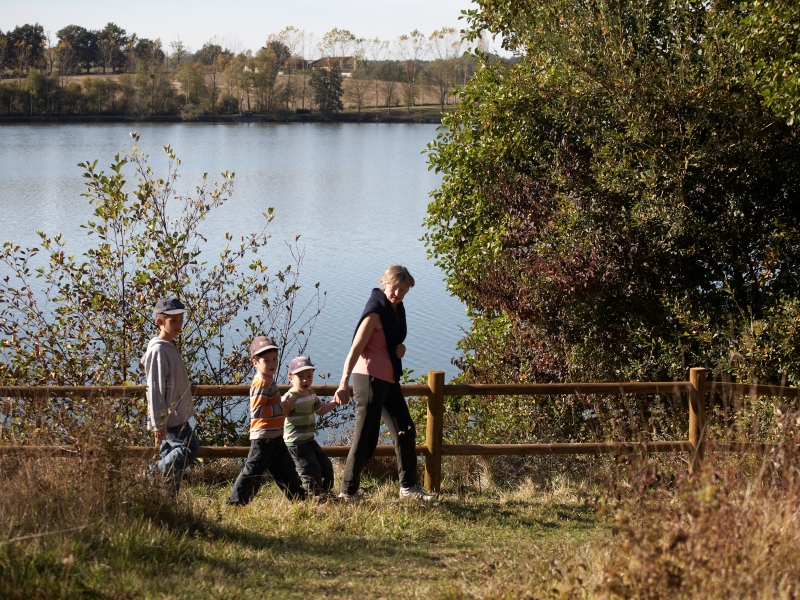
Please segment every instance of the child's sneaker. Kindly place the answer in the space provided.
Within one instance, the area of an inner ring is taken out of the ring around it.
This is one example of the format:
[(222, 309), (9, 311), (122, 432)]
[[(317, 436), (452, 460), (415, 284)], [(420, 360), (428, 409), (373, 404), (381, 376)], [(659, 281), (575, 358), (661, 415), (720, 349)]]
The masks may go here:
[(419, 484), (414, 484), (416, 485), (406, 488), (401, 486), (399, 495), (401, 499), (410, 499), (425, 502), (434, 500), (435, 496), (431, 494), (426, 493)]
[(348, 494), (344, 492), (339, 493), (337, 497), (339, 501), (349, 503), (353, 503), (360, 502), (363, 498), (363, 493), (359, 490), (352, 494)]

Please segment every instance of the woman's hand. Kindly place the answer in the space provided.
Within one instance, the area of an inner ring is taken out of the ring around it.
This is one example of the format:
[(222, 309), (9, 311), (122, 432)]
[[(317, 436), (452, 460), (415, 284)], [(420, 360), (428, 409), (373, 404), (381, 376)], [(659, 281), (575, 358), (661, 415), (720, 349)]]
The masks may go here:
[(349, 386), (347, 382), (342, 382), (337, 390), (334, 395), (334, 402), (340, 405), (346, 405), (349, 403), (350, 393)]
[(406, 352), (406, 348), (404, 344), (400, 344), (396, 346), (396, 354), (397, 358), (402, 359), (404, 356)]

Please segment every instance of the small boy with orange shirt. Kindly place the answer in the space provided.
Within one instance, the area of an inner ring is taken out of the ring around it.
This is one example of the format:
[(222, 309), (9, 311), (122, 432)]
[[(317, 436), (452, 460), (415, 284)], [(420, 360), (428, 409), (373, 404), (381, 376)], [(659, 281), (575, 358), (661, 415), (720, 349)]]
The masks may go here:
[(307, 496), (283, 438), (284, 426), (284, 416), (295, 406), (292, 400), (282, 401), (274, 376), (278, 366), (278, 346), (271, 337), (259, 336), (254, 339), (250, 347), (250, 356), (256, 371), (250, 390), (250, 414), (251, 418), (250, 433), (251, 447), (243, 468), (235, 483), (227, 504), (245, 506), (253, 499), (262, 484), (264, 475), (269, 474), (289, 500), (302, 500)]

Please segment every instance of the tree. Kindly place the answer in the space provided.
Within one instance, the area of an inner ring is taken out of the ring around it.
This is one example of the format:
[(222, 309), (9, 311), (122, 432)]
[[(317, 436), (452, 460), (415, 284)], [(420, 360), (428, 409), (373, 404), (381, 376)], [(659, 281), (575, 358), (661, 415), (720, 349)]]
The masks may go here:
[(286, 109), (288, 110), (290, 101), (294, 102), (296, 90), (292, 83), (292, 74), (299, 68), (304, 69), (304, 62), (303, 57), (295, 57), (297, 50), (304, 44), (305, 32), (292, 26), (287, 26), (276, 35), (275, 39), (281, 43), (288, 53), (287, 58), (281, 62), (279, 68), (285, 70), (287, 75), (286, 83), (283, 94)]
[(407, 35), (402, 35), (398, 38), (395, 50), (398, 59), (402, 61), (402, 70), (403, 74), (402, 81), (409, 108), (415, 105), (416, 93), (420, 78), (423, 72), (423, 67), (421, 61), (425, 53), (427, 44), (425, 36), (416, 29)]
[(172, 63), (173, 69), (177, 69), (181, 64), (185, 57), (192, 53), (190, 50), (179, 38), (169, 43), (172, 51)]
[(162, 48), (161, 39), (151, 40), (144, 38), (140, 38), (136, 42), (133, 48), (133, 54), (136, 60), (144, 63), (149, 66), (156, 63), (160, 64), (164, 62), (166, 56)]
[[(242, 236), (224, 235), (224, 247), (217, 257), (207, 260), (201, 248), (207, 242), (199, 230), (205, 220), (222, 207), (233, 192), (234, 175), (224, 171), (212, 185), (205, 174), (191, 196), (177, 191), (179, 161), (170, 147), (165, 147), (169, 169), (159, 177), (148, 165), (146, 156), (134, 145), (132, 152), (116, 156), (108, 172), (97, 169), (97, 161), (81, 163), (87, 185), (85, 195), (96, 210), (85, 228), (95, 242), (81, 257), (68, 254), (63, 236), (40, 233), (41, 247), (22, 249), (6, 241), (0, 256), (10, 275), (0, 282), (0, 329), (2, 333), (0, 379), (3, 385), (125, 385), (145, 383), (139, 359), (156, 330), (151, 311), (156, 297), (179, 296), (189, 310), (179, 343), (192, 380), (200, 384), (245, 383), (251, 370), (247, 347), (253, 336), (267, 334), (278, 339), (284, 356), (303, 350), (322, 304), (318, 286), (312, 287), (304, 305), (299, 302), (302, 249), (291, 244), (293, 263), (271, 276), (262, 258), (268, 242), (267, 228), (274, 215), (270, 208), (254, 232)], [(20, 443), (33, 437), (46, 443), (64, 442), (88, 421), (112, 407), (114, 433), (121, 443), (136, 444), (150, 438), (144, 428), (145, 401), (122, 397), (82, 400), (67, 396), (38, 399), (10, 399), (0, 407), (7, 420), (1, 434)], [(222, 397), (200, 400), (198, 421), (207, 441), (218, 443), (239, 442), (238, 423), (231, 413), (241, 404)], [(36, 301), (42, 286), (47, 306)]]
[(96, 32), (98, 42), (97, 51), (97, 56), (105, 74), (110, 69), (112, 73), (123, 70), (125, 66), (125, 51), (128, 41), (126, 31), (118, 26), (114, 22), (110, 22), (101, 30)]
[(457, 74), (455, 68), (454, 62), (441, 59), (436, 59), (426, 66), (427, 79), (432, 82), (437, 94), (440, 105), (443, 110), (454, 81)]
[(322, 68), (316, 69), (312, 72), (310, 85), (313, 91), (313, 99), (322, 114), (328, 116), (343, 109), (341, 98), (343, 94), (342, 83), (342, 74), (335, 62), (330, 68)]
[(751, 79), (749, 62), (734, 35), (748, 13), (725, 3), (700, 3), (689, 0), (585, 4), (568, 0), (523, 4), (509, 0), (483, 0), (469, 15), (473, 42), (486, 30), (502, 36), (504, 47), (520, 56), (513, 66), (483, 53), (476, 56), (481, 67), (466, 87), (460, 111), (446, 118), (447, 128), (430, 147), (430, 163), (444, 178), (428, 210), (426, 243), (447, 274), (448, 287), (467, 303), (474, 324), (463, 344), (465, 377), (480, 381), (685, 380), (688, 366), (704, 366), (748, 382), (799, 381), (800, 171), (800, 135), (764, 105)]
[(365, 56), (370, 62), (370, 70), (375, 88), (375, 108), (377, 109), (379, 101), (379, 89), (378, 66), (381, 62), (385, 60), (388, 52), (389, 42), (376, 37), (368, 40), (364, 41), (363, 45)]
[(58, 31), (57, 36), (60, 42), (68, 44), (75, 54), (75, 60), (85, 71), (88, 74), (92, 66), (97, 60), (97, 54), (99, 41), (96, 33), (89, 31), (82, 27), (75, 25), (70, 25)]
[(274, 38), (268, 40), (266, 46), (262, 50), (271, 53), (275, 66), (278, 70), (282, 69), (287, 60), (291, 57), (291, 49), (280, 39)]
[(458, 82), (460, 70), (468, 71), (469, 58), (464, 56), (464, 41), (460, 33), (452, 27), (445, 27), (439, 30), (435, 30), (428, 39), (430, 51), (434, 58), (434, 62), (428, 65), (427, 72), (437, 91), (440, 103), (443, 108), (451, 89), (459, 83), (464, 84), (467, 78), (467, 73), (465, 72), (461, 78), (461, 82)]
[(31, 67), (37, 67), (42, 65), (44, 57), (44, 51), (46, 43), (44, 29), (39, 23), (33, 25), (27, 24), (17, 27), (6, 34), (9, 46), (14, 54), (17, 65), (17, 69), (20, 77), (25, 72)]
[(192, 64), (184, 63), (178, 71), (177, 78), (181, 85), (181, 90), (185, 100), (184, 109), (188, 109), (191, 104), (201, 106), (205, 101), (207, 94), (207, 89), (204, 76), (201, 70)]
[(751, 81), (764, 97), (767, 106), (788, 120), (791, 125), (797, 118), (800, 111), (800, 6), (793, 2), (776, 2), (753, 1), (742, 3), (739, 8), (745, 16), (732, 30), (742, 52), (748, 59)]
[(339, 59), (339, 68), (344, 69), (344, 60), (349, 54), (354, 46), (357, 42), (357, 37), (348, 30), (335, 28), (324, 34), (319, 46), (320, 51), (325, 55)]
[(270, 36), (266, 46), (262, 47), (257, 53), (251, 65), (247, 66), (250, 70), (247, 75), (255, 88), (258, 98), (259, 107), (262, 112), (272, 110), (275, 89), (278, 73), (290, 57), (290, 50), (285, 44), (274, 36)]
[(215, 112), (219, 93), (219, 82), (218, 80), (220, 72), (224, 70), (222, 63), (230, 57), (231, 53), (219, 44), (216, 38), (212, 38), (209, 42), (206, 42), (200, 50), (195, 55), (195, 60), (206, 66), (206, 72), (210, 78), (209, 103), (211, 112)]
[(69, 42), (63, 40), (58, 43), (58, 45), (56, 49), (59, 75), (62, 79), (62, 88), (66, 83), (66, 76), (73, 74), (76, 72), (78, 64), (77, 59), (77, 54), (72, 46)]
[(396, 90), (399, 82), (403, 75), (400, 67), (396, 62), (390, 61), (383, 61), (375, 66), (376, 77), (380, 81), (384, 94), (385, 101), (388, 113), (391, 106), (396, 100)]
[(45, 37), (43, 53), (43, 63), (46, 69), (48, 77), (52, 76), (57, 63), (59, 54), (57, 46), (53, 44), (52, 38), (49, 32), (46, 32)]
[(213, 65), (220, 54), (227, 53), (215, 40), (211, 40), (203, 45), (200, 50), (195, 53), (194, 58), (195, 61), (207, 66)]
[(355, 105), (360, 115), (366, 100), (367, 93), (370, 89), (372, 81), (372, 70), (368, 64), (363, 61), (359, 61), (352, 73), (349, 79), (346, 91), (346, 95), (351, 102)]
[(301, 109), (306, 111), (305, 104), (308, 80), (307, 73), (308, 65), (314, 58), (315, 54), (318, 50), (318, 46), (314, 34), (303, 31), (297, 36), (297, 42), (300, 59), (300, 69), (302, 70), (301, 81)]
[(7, 64), (8, 64), (11, 53), (12, 46), (10, 46), (8, 36), (2, 33), (0, 29), (0, 77), (5, 69)]

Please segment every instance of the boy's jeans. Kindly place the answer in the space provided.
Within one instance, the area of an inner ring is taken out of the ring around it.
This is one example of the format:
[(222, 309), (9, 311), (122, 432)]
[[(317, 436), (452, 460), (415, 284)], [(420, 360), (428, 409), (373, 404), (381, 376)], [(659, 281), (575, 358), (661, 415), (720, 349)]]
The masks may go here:
[(271, 475), (275, 482), (289, 500), (301, 500), (305, 498), (305, 493), (294, 464), (282, 437), (251, 440), (251, 447), (242, 470), (237, 478), (227, 504), (243, 506), (248, 504), (259, 490), (264, 480), (264, 475)]
[(164, 475), (165, 480), (173, 486), (176, 493), (179, 489), (184, 471), (197, 456), (199, 449), (199, 442), (188, 422), (179, 425), (167, 428), (166, 433), (166, 439), (162, 441), (159, 449), (160, 459), (156, 464), (156, 468)]
[(308, 494), (329, 494), (333, 487), (333, 481), (334, 475), (332, 463), (317, 442), (313, 439), (308, 442), (294, 446), (287, 446), (296, 467), (304, 488)]

